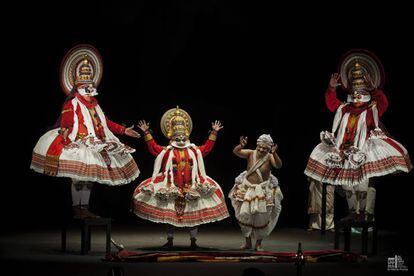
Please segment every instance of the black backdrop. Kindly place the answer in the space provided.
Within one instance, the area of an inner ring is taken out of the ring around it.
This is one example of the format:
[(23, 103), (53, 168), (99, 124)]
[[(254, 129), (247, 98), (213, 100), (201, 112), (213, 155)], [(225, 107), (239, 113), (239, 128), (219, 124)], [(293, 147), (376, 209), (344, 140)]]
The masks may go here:
[[(4, 116), (7, 131), (3, 132), (6, 165), (4, 175), (1, 206), (3, 217), (14, 225), (32, 227), (55, 223), (57, 218), (62, 217), (70, 201), (69, 186), (29, 170), (31, 152), (38, 139), (57, 119), (65, 96), (59, 85), (59, 68), (62, 57), (70, 48), (79, 43), (88, 43), (97, 47), (103, 56), (104, 72), (97, 99), (107, 116), (114, 121), (128, 126), (143, 118), (151, 122), (155, 137), (160, 144), (168, 143), (159, 129), (159, 121), (164, 111), (178, 105), (191, 114), (194, 124), (191, 140), (198, 145), (207, 139), (211, 121), (218, 119), (225, 124), (213, 151), (205, 160), (207, 173), (220, 183), (225, 193), (230, 190), (235, 176), (245, 168), (245, 162), (232, 154), (232, 148), (237, 144), (240, 134), (250, 137), (249, 147), (254, 147), (254, 141), (261, 133), (270, 133), (279, 146), (279, 152), (284, 164), (283, 169), (273, 171), (279, 179), (285, 196), (280, 225), (285, 226), (305, 227), (308, 219), (306, 214), (308, 187), (303, 171), (310, 153), (319, 140), (319, 131), (331, 128), (333, 116), (325, 107), (323, 95), (331, 73), (335, 72), (341, 55), (352, 48), (363, 48), (373, 51), (382, 61), (387, 74), (385, 90), (391, 104), (382, 119), (390, 133), (412, 153), (414, 149), (412, 127), (413, 112), (412, 107), (413, 46), (408, 36), (412, 31), (412, 23), (406, 7), (356, 3), (325, 7), (319, 10), (311, 5), (265, 6), (259, 3), (231, 0), (205, 1), (136, 1), (137, 3), (102, 3), (98, 1), (58, 4), (37, 4), (23, 5), (12, 10), (5, 26), (10, 36), (4, 43), (11, 48), (5, 55), (5, 66), (11, 77), (11, 86), (3, 91), (7, 100), (2, 104), (14, 108)], [(95, 187), (93, 199), (94, 210), (119, 220), (139, 224), (145, 222), (136, 218), (128, 212), (132, 191), (138, 183), (151, 175), (154, 158), (148, 153), (144, 141), (123, 137), (122, 141), (138, 150), (133, 154), (142, 172), (137, 182), (118, 188)], [(384, 177), (379, 180), (377, 199), (377, 217), (381, 226), (400, 230), (406, 227), (406, 215), (410, 204), (413, 178), (412, 173)], [(343, 215), (344, 209), (343, 199), (337, 198), (337, 215)]]

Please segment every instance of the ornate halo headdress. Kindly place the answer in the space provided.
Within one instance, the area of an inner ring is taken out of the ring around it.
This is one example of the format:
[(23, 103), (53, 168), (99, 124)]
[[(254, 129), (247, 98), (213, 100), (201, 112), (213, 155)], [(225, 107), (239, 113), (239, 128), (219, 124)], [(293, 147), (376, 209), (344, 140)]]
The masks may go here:
[[(382, 88), (385, 76), (383, 67), (377, 56), (367, 50), (357, 49), (353, 49), (345, 54), (341, 61), (339, 70), (342, 83), (348, 94), (352, 94), (356, 93), (367, 94), (374, 89)], [(368, 83), (368, 75), (371, 80)]]
[(67, 52), (62, 61), (60, 71), (60, 83), (63, 90), (68, 96), (76, 84), (85, 84), (94, 83), (96, 88), (101, 81), (103, 70), (103, 64), (101, 56), (98, 50), (90, 44), (81, 44), (75, 46)]
[(165, 112), (161, 119), (161, 129), (163, 133), (166, 138), (170, 139), (176, 135), (183, 134), (188, 138), (192, 130), (192, 121), (190, 115), (185, 111), (177, 106), (176, 108), (172, 108)]

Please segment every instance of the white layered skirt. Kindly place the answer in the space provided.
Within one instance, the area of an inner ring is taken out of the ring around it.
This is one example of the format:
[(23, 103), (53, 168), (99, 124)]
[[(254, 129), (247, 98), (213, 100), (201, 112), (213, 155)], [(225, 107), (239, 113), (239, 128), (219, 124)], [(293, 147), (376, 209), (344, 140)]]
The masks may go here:
[(241, 228), (242, 234), (246, 237), (252, 236), (258, 238), (263, 238), (269, 235), (273, 230), (278, 220), (282, 208), (281, 203), (283, 195), (278, 184), (277, 178), (272, 175), (269, 180), (258, 184), (253, 184), (248, 181), (245, 176), (246, 172), (243, 172), (236, 178), (235, 183), (229, 194), (236, 218)]
[(412, 165), (407, 150), (399, 143), (393, 139), (385, 136), (381, 138), (377, 137), (371, 137), (366, 140), (361, 150), (347, 151), (341, 156), (336, 148), (323, 143), (318, 144), (311, 154), (304, 173), (311, 178), (317, 181), (334, 185), (343, 185), (354, 186), (364, 182), (372, 177), (376, 177), (398, 172), (407, 172), (412, 169)]
[[(96, 182), (109, 185), (118, 185), (127, 184), (137, 178), (140, 173), (138, 167), (130, 153), (135, 150), (117, 141), (106, 141), (105, 143), (95, 140), (87, 139), (74, 142), (64, 147), (59, 158), (57, 177), (69, 177), (78, 180)], [(46, 156), (49, 148), (58, 135), (58, 129), (54, 129), (49, 131), (40, 138), (33, 151), (32, 160), (30, 168), (39, 173), (44, 173)]]
[(174, 185), (164, 182), (162, 173), (155, 178), (154, 183), (152, 183), (152, 177), (144, 181), (136, 188), (133, 197), (133, 208), (134, 212), (138, 217), (158, 223), (164, 223), (173, 225), (177, 227), (191, 227), (222, 220), (230, 216), (229, 215), (221, 187), (213, 179), (206, 177), (204, 183), (200, 183), (192, 187), (188, 187), (185, 192)]

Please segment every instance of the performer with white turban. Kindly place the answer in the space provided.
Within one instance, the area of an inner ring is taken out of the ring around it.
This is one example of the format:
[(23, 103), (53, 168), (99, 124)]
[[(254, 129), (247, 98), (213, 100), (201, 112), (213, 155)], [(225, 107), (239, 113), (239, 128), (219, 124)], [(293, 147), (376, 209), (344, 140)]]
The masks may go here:
[[(398, 142), (389, 136), (382, 126), (379, 119), (388, 108), (388, 100), (381, 88), (384, 78), (383, 68), (378, 58), (372, 53), (362, 50), (352, 50), (345, 55), (340, 66), (340, 74), (336, 73), (332, 75), (325, 96), (326, 104), (329, 110), (335, 113), (333, 124), (331, 132), (325, 131), (320, 133), (321, 143), (312, 151), (304, 173), (311, 179), (325, 184), (340, 185), (346, 191), (349, 213), (345, 220), (373, 220), (376, 190), (373, 184), (373, 178), (399, 172), (410, 172), (412, 165), (407, 150)], [(343, 102), (338, 99), (336, 88), (341, 85), (347, 93), (347, 102)]]
[(34, 149), (30, 168), (37, 172), (52, 176), (72, 178), (72, 195), (74, 218), (81, 218), (96, 217), (88, 209), (91, 187), (94, 182), (112, 186), (117, 185), (128, 184), (139, 176), (139, 170), (131, 154), (135, 150), (122, 143), (114, 134), (138, 138), (140, 135), (130, 127), (126, 128), (108, 119), (94, 97), (98, 94), (96, 88), (99, 84), (102, 74), (102, 60), (100, 54), (93, 46), (81, 44), (74, 47), (67, 53), (62, 62), (61, 71), (61, 85), (64, 91), (68, 96), (62, 110), (60, 118), (54, 128), (43, 135), (39, 140)]
[(244, 149), (247, 143), (247, 137), (240, 137), (240, 144), (235, 147), (233, 151), (235, 155), (247, 160), (247, 171), (242, 172), (235, 180), (235, 184), (229, 194), (236, 217), (241, 228), (242, 233), (245, 238), (245, 244), (240, 248), (247, 249), (252, 249), (252, 237), (256, 238), (255, 250), (262, 251), (262, 240), (272, 232), (278, 220), (279, 215), (281, 211), (281, 202), (283, 195), (279, 187), (278, 180), (271, 172), (271, 168), (281, 168), (282, 162), (276, 151), (278, 146), (273, 143), (271, 136), (267, 134), (263, 134), (257, 140), (256, 150)]

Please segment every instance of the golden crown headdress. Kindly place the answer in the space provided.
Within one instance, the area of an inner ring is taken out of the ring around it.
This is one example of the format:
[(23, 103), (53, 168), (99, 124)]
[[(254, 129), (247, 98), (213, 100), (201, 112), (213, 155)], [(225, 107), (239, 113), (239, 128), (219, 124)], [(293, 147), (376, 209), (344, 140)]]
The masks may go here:
[(91, 63), (89, 60), (87, 55), (85, 55), (83, 59), (83, 60), (80, 61), (76, 67), (75, 74), (75, 84), (88, 84), (93, 83), (93, 79), (94, 71)]
[(91, 45), (85, 44), (81, 44), (74, 47), (68, 51), (62, 61), (60, 71), (60, 80), (61, 86), (63, 90), (66, 94), (70, 94), (74, 86), (78, 84), (83, 84), (94, 83), (97, 88), (101, 80), (103, 71), (103, 65), (101, 56), (97, 49)]
[(367, 79), (367, 75), (369, 74), (366, 69), (367, 68), (362, 67), (358, 60), (355, 60), (355, 62), (353, 66), (349, 69), (348, 75), (348, 79), (350, 84), (350, 88), (348, 92), (348, 93), (352, 94), (358, 93), (365, 94), (369, 94), (369, 90), (370, 91), (375, 88), (369, 83)]
[[(353, 94), (356, 92), (364, 94), (369, 94), (369, 91), (382, 87), (384, 80), (384, 71), (380, 60), (372, 53), (366, 50), (360, 49), (353, 49), (345, 54), (340, 64), (340, 69), (339, 69), (343, 85), (349, 94)], [(369, 77), (371, 81), (367, 81)]]
[(161, 119), (161, 129), (165, 137), (169, 139), (175, 136), (180, 134), (184, 134), (188, 138), (192, 130), (192, 122), (191, 118), (187, 112), (177, 106), (176, 108), (170, 109), (164, 113)]

